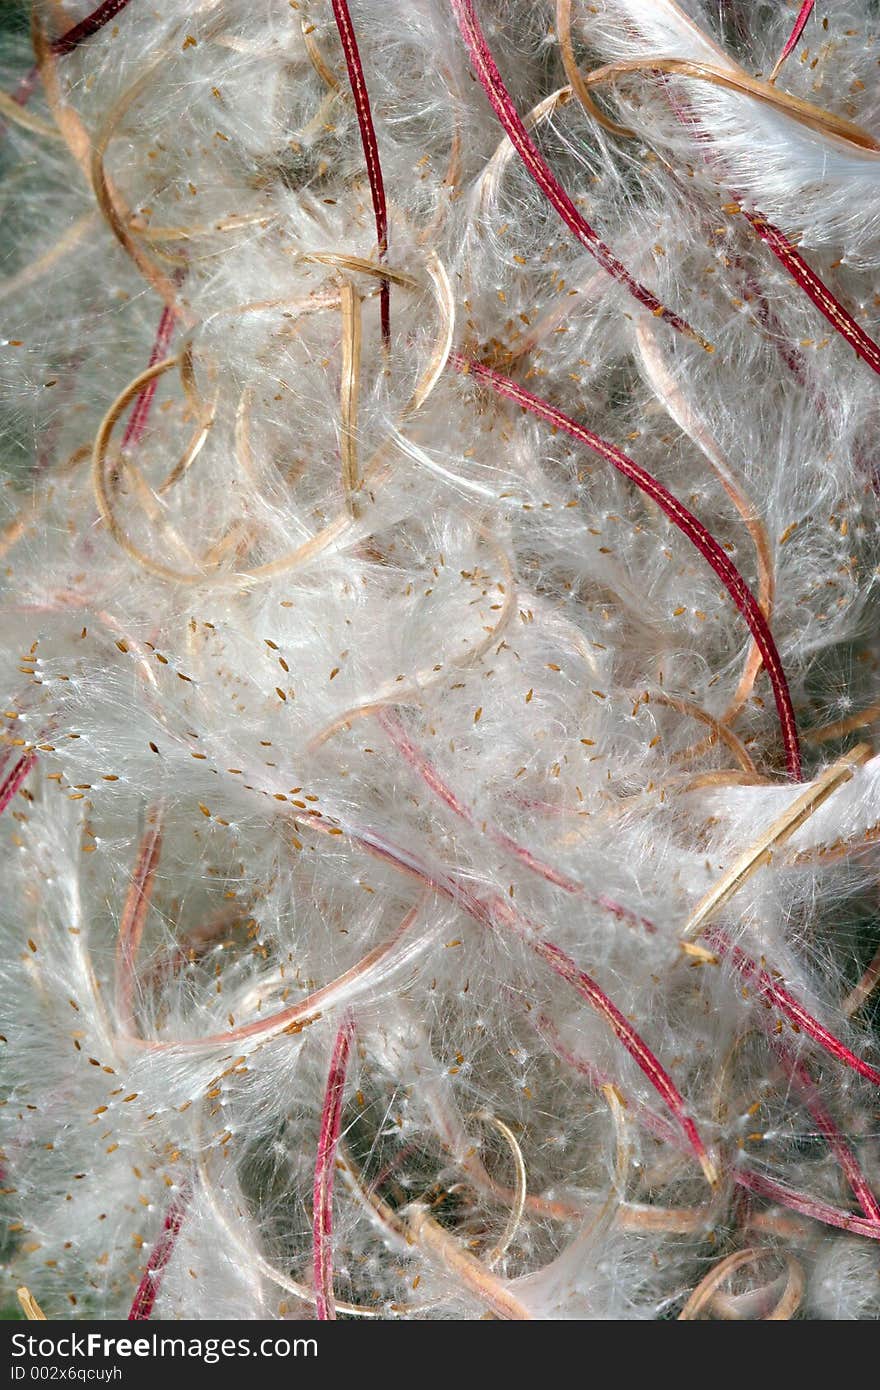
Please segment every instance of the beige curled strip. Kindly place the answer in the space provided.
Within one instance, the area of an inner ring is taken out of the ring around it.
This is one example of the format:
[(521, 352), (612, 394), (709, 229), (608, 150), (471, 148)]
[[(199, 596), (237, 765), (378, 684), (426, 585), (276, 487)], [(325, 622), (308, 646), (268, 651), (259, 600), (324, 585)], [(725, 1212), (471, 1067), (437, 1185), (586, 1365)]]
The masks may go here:
[(819, 729), (811, 731), (804, 736), (804, 741), (813, 744), (819, 744), (837, 739), (851, 733), (867, 727), (880, 719), (880, 700), (862, 710), (840, 720), (834, 722)]
[(857, 1012), (870, 997), (880, 981), (880, 946), (857, 983), (843, 1002), (842, 1008), (846, 1017), (850, 1018)]
[(612, 120), (597, 106), (582, 75), (574, 54), (571, 32), (571, 0), (556, 0), (556, 32), (565, 73), (572, 90), (590, 116), (611, 133), (621, 136), (633, 136), (634, 132)]
[(781, 91), (774, 86), (741, 71), (674, 57), (652, 57), (624, 60), (603, 66), (583, 76), (582, 80), (587, 89), (615, 81), (618, 77), (632, 73), (655, 72), (699, 80), (751, 97), (789, 116), (800, 124), (871, 154), (880, 153), (880, 144), (859, 126), (820, 107)]
[(34, 115), (4, 92), (0, 91), (0, 115), (4, 119), (42, 137), (58, 140), (62, 138), (56, 126)]
[(472, 1117), (495, 1129), (507, 1143), (513, 1161), (515, 1177), (514, 1198), (504, 1232), (485, 1257), (486, 1268), (491, 1269), (504, 1257), (520, 1226), (526, 1204), (527, 1192), (527, 1175), (521, 1147), (512, 1130), (505, 1122), (487, 1111), (478, 1111)]
[(47, 101), (61, 136), (92, 187), (100, 210), (117, 238), (140, 272), (162, 298), (185, 322), (192, 322), (192, 315), (180, 305), (176, 285), (143, 251), (132, 239), (127, 230), (132, 214), (104, 173), (102, 139), (105, 147), (113, 134), (117, 121), (127, 106), (151, 80), (159, 59), (152, 64), (114, 107), (104, 123), (97, 142), (93, 144), (86, 127), (76, 110), (63, 100), (57, 69), (57, 61), (43, 27), (39, 12), (40, 6), (32, 6), (31, 31), (36, 60)]
[[(696, 1320), (711, 1302), (724, 1280), (738, 1269), (755, 1262), (763, 1256), (773, 1254), (773, 1250), (757, 1247), (748, 1247), (724, 1258), (715, 1265), (698, 1285), (679, 1314), (678, 1320)], [(791, 1256), (785, 1256), (788, 1272), (786, 1286), (781, 1298), (771, 1313), (767, 1314), (764, 1320), (789, 1320), (801, 1302), (804, 1286), (804, 1278), (801, 1266)]]
[(27, 1320), (47, 1320), (45, 1314), (34, 1297), (26, 1286), (22, 1286), (17, 1289), (17, 1297)]
[[(252, 568), (217, 574), (216, 570), (188, 571), (176, 570), (147, 554), (133, 542), (116, 516), (106, 474), (106, 459), (115, 426), (126, 408), (145, 386), (180, 364), (181, 355), (177, 354), (149, 367), (132, 381), (111, 405), (100, 425), (93, 448), (93, 485), (99, 511), (112, 536), (133, 560), (155, 576), (176, 584), (193, 585), (209, 584), (219, 588), (241, 588), (265, 581), (309, 562), (346, 534), (354, 525), (354, 518), (345, 511), (303, 545), (273, 560)], [(428, 278), (440, 315), (440, 329), (432, 354), (401, 414), (399, 424), (405, 423), (422, 407), (442, 375), (451, 350), (454, 333), (455, 306), (450, 283), (442, 262), (432, 253), (426, 264)], [(384, 480), (390, 470), (386, 457), (392, 443), (381, 444), (364, 470), (361, 479), (361, 491)], [(376, 275), (384, 274), (385, 268), (366, 261), (354, 267)], [(236, 314), (251, 309), (275, 306), (288, 301), (266, 301), (260, 304), (237, 307)], [(330, 260), (331, 253), (317, 253), (330, 264), (356, 260), (339, 256), (335, 262)], [(340, 303), (337, 293), (320, 308)], [(419, 284), (406, 276), (409, 285)]]
[(342, 482), (347, 509), (353, 518), (359, 514), (355, 495), (359, 487), (357, 432), (362, 343), (362, 326), (361, 299), (353, 283), (346, 279), (343, 283), (341, 293), (342, 321), (342, 365), (340, 390)]
[(683, 941), (696, 936), (761, 866), (770, 862), (775, 849), (786, 841), (842, 786), (851, 780), (856, 769), (873, 756), (873, 750), (868, 744), (860, 744), (832, 765), (760, 836), (738, 857), (730, 868), (700, 902), (681, 933)]
[(532, 1320), (532, 1315), (510, 1289), (495, 1278), (484, 1264), (466, 1251), (460, 1243), (431, 1218), (423, 1207), (414, 1206), (406, 1214), (406, 1228), (411, 1236), (427, 1253), (438, 1261), (471, 1292), (477, 1296), (498, 1318), (505, 1320)]

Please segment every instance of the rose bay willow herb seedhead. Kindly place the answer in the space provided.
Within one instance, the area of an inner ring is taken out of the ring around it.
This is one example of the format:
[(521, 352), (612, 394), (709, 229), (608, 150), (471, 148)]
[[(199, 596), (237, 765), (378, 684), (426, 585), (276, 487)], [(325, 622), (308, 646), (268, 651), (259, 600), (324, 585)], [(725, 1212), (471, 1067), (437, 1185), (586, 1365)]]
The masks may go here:
[(10, 13), (2, 54), (2, 626), (0, 1151), (7, 1293), (30, 1317), (467, 1319), (865, 1318), (880, 1316), (880, 1036), (877, 1029), (880, 763), (869, 742), (880, 715), (877, 630), (880, 187), (880, 11), (870, 0), (831, 5), (750, 0), (464, 0), (41, 0)]

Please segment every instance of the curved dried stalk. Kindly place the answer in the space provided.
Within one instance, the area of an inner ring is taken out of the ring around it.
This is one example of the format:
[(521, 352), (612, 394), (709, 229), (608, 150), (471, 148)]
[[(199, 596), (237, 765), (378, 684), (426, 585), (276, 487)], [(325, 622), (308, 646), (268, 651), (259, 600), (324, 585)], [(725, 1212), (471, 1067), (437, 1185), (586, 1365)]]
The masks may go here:
[(196, 387), (191, 341), (179, 353), (179, 368), (181, 383), (189, 404), (198, 421), (189, 443), (180, 458), (156, 490), (157, 496), (162, 496), (180, 481), (185, 475), (205, 444), (214, 421), (218, 396), (216, 391), (212, 403), (206, 407)]
[[(405, 423), (422, 408), (442, 375), (451, 354), (455, 321), (455, 304), (447, 273), (441, 261), (432, 253), (425, 265), (440, 315), (441, 327), (434, 350), (410, 398), (403, 408), (397, 426)], [(260, 582), (300, 567), (312, 560), (351, 529), (354, 519), (343, 513), (309, 541), (285, 555), (235, 577), (232, 582), (239, 586)], [(391, 471), (385, 460), (391, 446), (387, 441), (380, 446), (365, 468), (361, 477), (362, 492), (381, 484)], [(379, 276), (391, 278), (387, 268), (365, 261), (357, 265), (357, 258), (338, 255), (333, 262), (328, 261), (332, 253), (313, 253), (307, 259), (321, 259)]]
[(412, 290), (419, 288), (419, 282), (415, 277), (392, 266), (378, 263), (367, 258), (345, 252), (328, 251), (322, 251), (298, 253), (295, 257), (296, 262), (322, 264), (353, 272), (365, 273), (381, 281), (387, 281)]
[[(724, 1280), (738, 1269), (757, 1262), (761, 1257), (776, 1253), (768, 1247), (748, 1247), (726, 1257), (717, 1263), (701, 1281), (693, 1292), (679, 1315), (679, 1320), (696, 1320), (712, 1301)], [(768, 1314), (765, 1320), (783, 1320), (791, 1318), (799, 1305), (804, 1290), (804, 1279), (802, 1267), (790, 1256), (785, 1256), (788, 1272), (785, 1290), (772, 1313)]]
[(352, 518), (357, 518), (360, 511), (355, 495), (359, 489), (357, 430), (362, 346), (362, 326), (361, 299), (351, 280), (344, 278), (341, 291), (342, 319), (342, 359), (340, 389), (340, 450), (342, 462), (342, 482), (345, 504)]
[[(98, 144), (94, 146), (86, 128), (77, 112), (63, 100), (57, 70), (57, 60), (47, 39), (39, 13), (39, 6), (35, 4), (32, 8), (31, 31), (36, 61), (50, 109), (63, 139), (94, 190), (101, 211), (114, 233), (141, 273), (163, 300), (188, 322), (192, 322), (191, 314), (181, 311), (176, 285), (143, 252), (128, 234), (127, 225), (131, 218), (130, 210), (125, 206), (113, 185), (106, 179), (103, 168), (103, 153)], [(147, 84), (160, 60), (156, 59), (125, 96), (133, 100)], [(116, 120), (118, 102), (102, 127), (101, 138), (107, 143), (112, 136)]]
[(572, 90), (588, 114), (612, 134), (625, 137), (635, 136), (630, 129), (617, 123), (607, 116), (595, 102), (583, 78), (574, 54), (571, 32), (571, 0), (556, 0), (556, 36), (559, 43), (564, 70)]
[(511, 1153), (515, 1175), (515, 1185), (511, 1210), (504, 1231), (485, 1257), (486, 1266), (490, 1271), (503, 1258), (515, 1237), (521, 1223), (527, 1201), (527, 1175), (521, 1147), (510, 1127), (496, 1116), (486, 1111), (477, 1111), (471, 1117), (495, 1129), (505, 1141)]
[(709, 746), (716, 739), (726, 744), (739, 763), (743, 772), (751, 777), (756, 777), (758, 773), (756, 765), (741, 740), (723, 721), (689, 700), (660, 693), (651, 693), (650, 698), (651, 703), (663, 705), (691, 717), (712, 729), (712, 737), (701, 744), (697, 744), (674, 755), (674, 761), (682, 761), (701, 752), (704, 747)]
[[(393, 935), (370, 951), (348, 970), (329, 983), (317, 989), (298, 1002), (266, 1018), (236, 1027), (224, 1032), (192, 1039), (157, 1040), (128, 1036), (125, 1040), (132, 1046), (148, 1052), (191, 1051), (207, 1048), (237, 1045), (254, 1040), (260, 1045), (284, 1033), (294, 1037), (338, 1005), (340, 998), (350, 997), (353, 986), (362, 987), (368, 982), (372, 971), (388, 957), (417, 919), (420, 909), (418, 905), (408, 912)], [(308, 821), (310, 828), (319, 829), (312, 821)]]
[(708, 1209), (669, 1208), (628, 1203), (621, 1203), (617, 1210), (616, 1223), (621, 1229), (638, 1232), (665, 1232), (679, 1234), (693, 1234), (709, 1231), (714, 1223), (711, 1213)]
[(107, 453), (115, 425), (128, 406), (141, 392), (143, 388), (180, 365), (180, 353), (145, 368), (119, 395), (106, 414), (98, 431), (93, 449), (92, 481), (97, 505), (103, 520), (114, 540), (140, 566), (157, 577), (179, 583), (204, 583), (208, 577), (206, 573), (187, 574), (155, 560), (135, 545), (117, 518), (115, 499), (108, 483), (107, 470)]
[(802, 1300), (806, 1282), (802, 1264), (791, 1256), (785, 1256), (787, 1265), (786, 1273), (770, 1283), (739, 1295), (727, 1295), (721, 1292), (715, 1292), (710, 1305), (720, 1318), (727, 1320), (756, 1320), (752, 1316), (753, 1309), (758, 1320), (791, 1320)]
[(308, 18), (307, 13), (302, 13), (301, 18), (301, 34), (308, 59), (317, 74), (331, 92), (339, 92), (341, 88), (341, 82), (325, 57), (321, 48), (314, 36), (315, 27)]
[(582, 76), (587, 89), (615, 81), (618, 77), (632, 73), (653, 72), (703, 81), (756, 99), (791, 117), (796, 122), (855, 148), (858, 152), (873, 155), (880, 153), (880, 144), (871, 135), (856, 124), (792, 95), (782, 92), (771, 84), (752, 77), (740, 70), (674, 57), (648, 57), (623, 60), (602, 66)]
[(63, 140), (57, 126), (34, 115), (5, 92), (0, 91), (0, 116), (5, 120), (41, 137), (57, 140)]
[[(104, 167), (107, 149), (123, 118), (130, 108), (151, 84), (158, 69), (167, 62), (167, 54), (161, 51), (136, 80), (116, 101), (98, 128), (91, 142), (89, 169), (91, 181), (99, 207), (118, 241), (139, 267), (158, 288), (155, 278), (163, 273), (144, 253), (131, 236), (129, 230), (134, 219), (130, 210), (125, 206), (115, 189), (111, 189)], [(175, 265), (184, 266), (188, 263), (185, 256), (178, 257), (165, 252), (163, 259)]]
[(406, 1217), (406, 1228), (409, 1234), (429, 1256), (433, 1256), (445, 1270), (474, 1294), (499, 1318), (505, 1320), (533, 1320), (533, 1316), (513, 1292), (494, 1277), (489, 1269), (460, 1245), (458, 1241), (435, 1222), (424, 1208), (415, 1206), (409, 1210)]
[(819, 744), (837, 739), (855, 731), (868, 727), (880, 719), (880, 700), (862, 710), (804, 735), (805, 742)]
[[(93, 485), (99, 510), (113, 537), (134, 561), (158, 577), (185, 584), (210, 583), (211, 577), (208, 571), (216, 566), (223, 554), (224, 544), (210, 548), (202, 558), (206, 571), (191, 574), (174, 569), (155, 560), (135, 545), (116, 517), (115, 500), (107, 483), (106, 458), (112, 433), (119, 418), (133, 399), (145, 396), (156, 381), (175, 366), (179, 366), (184, 392), (199, 421), (183, 454), (158, 489), (158, 495), (164, 494), (182, 478), (205, 443), (214, 417), (217, 396), (209, 407), (205, 405), (196, 387), (191, 342), (180, 353), (152, 364), (127, 386), (110, 408), (100, 426), (93, 448)], [(278, 299), (233, 306), (214, 317), (235, 316), (295, 303), (303, 315), (339, 305), (339, 294), (327, 296), (313, 296), (305, 300)], [(145, 504), (150, 512), (150, 491), (128, 461), (127, 466), (140, 490)], [(243, 582), (239, 572), (216, 581), (236, 588)]]
[[(456, 110), (453, 117), (454, 127), (450, 144), (450, 154), (441, 187), (455, 190), (458, 186), (462, 170), (462, 151), (463, 145), (460, 119)], [(443, 225), (448, 215), (448, 208), (438, 199), (438, 207), (431, 221), (417, 234), (417, 243), (422, 246), (431, 244)], [(448, 80), (452, 81), (451, 73)]]
[(16, 1295), (27, 1320), (47, 1320), (45, 1314), (37, 1301), (26, 1286), (21, 1286), (16, 1291)]
[(865, 1003), (880, 983), (880, 946), (857, 983), (844, 1000), (842, 1006), (843, 1012), (847, 1018), (851, 1018)]
[(680, 935), (682, 940), (688, 940), (698, 935), (759, 868), (770, 861), (776, 848), (787, 841), (839, 788), (851, 780), (857, 767), (861, 766), (874, 755), (870, 745), (860, 744), (833, 764), (794, 801), (735, 861), (718, 882), (703, 898), (685, 925)]
[[(486, 205), (495, 198), (500, 180), (507, 166), (517, 153), (516, 148), (510, 136), (505, 134), (486, 165), (478, 183), (479, 201), (484, 215)], [(532, 132), (553, 115), (557, 108), (565, 106), (571, 100), (572, 92), (571, 86), (563, 86), (544, 98), (522, 118), (525, 131)]]
[(339, 1145), (340, 1174), (367, 1210), (372, 1211), (383, 1229), (410, 1245), (416, 1243), (424, 1253), (471, 1292), (498, 1317), (504, 1320), (532, 1320), (532, 1315), (508, 1287), (499, 1280), (488, 1267), (468, 1252), (432, 1219), (424, 1207), (415, 1203), (400, 1213), (395, 1211), (364, 1183), (363, 1177), (351, 1154)]
[(98, 225), (98, 215), (94, 212), (90, 212), (75, 221), (47, 251), (24, 267), (0, 285), (0, 302), (25, 289), (47, 272), (60, 260), (64, 259), (83, 238), (87, 233)]

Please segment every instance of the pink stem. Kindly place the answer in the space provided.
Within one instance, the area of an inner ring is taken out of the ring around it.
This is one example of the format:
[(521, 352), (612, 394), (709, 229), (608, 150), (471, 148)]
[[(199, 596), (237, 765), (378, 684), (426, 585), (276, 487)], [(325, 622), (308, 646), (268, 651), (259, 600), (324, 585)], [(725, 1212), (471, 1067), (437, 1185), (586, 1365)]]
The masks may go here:
[(660, 1062), (640, 1036), (601, 988), (560, 949), (542, 938), (538, 929), (497, 894), (486, 900), (477, 897), (453, 875), (431, 870), (414, 858), (382, 841), (371, 832), (360, 832), (353, 837), (369, 852), (391, 862), (458, 904), (476, 921), (492, 930), (510, 928), (556, 973), (562, 977), (608, 1024), (680, 1124), (710, 1184), (717, 1182), (717, 1173), (693, 1122), (686, 1114), (684, 1100)]
[[(810, 1196), (783, 1185), (770, 1178), (749, 1170), (735, 1169), (732, 1174), (733, 1182), (739, 1187), (772, 1200), (814, 1220), (880, 1241), (880, 1223), (868, 1216), (862, 1217), (840, 1210)], [(588, 1080), (593, 1089), (599, 1090), (604, 1078), (594, 1067), (566, 1050), (553, 1036), (552, 1024), (550, 1036), (546, 1033), (547, 1020), (541, 1018), (537, 1026), (555, 1052)], [(677, 1134), (663, 1132), (665, 1127), (662, 1120), (640, 1106), (633, 1106), (629, 1098), (624, 1098), (628, 1111), (640, 1124), (658, 1137), (673, 1143), (677, 1142)]]
[(708, 1154), (694, 1122), (687, 1114), (683, 1099), (665, 1069), (637, 1032), (598, 985), (555, 945), (529, 933), (530, 948), (552, 968), (558, 975), (569, 983), (592, 1008), (602, 1016), (679, 1123), (710, 1184), (717, 1185), (717, 1169)]
[(134, 1039), (136, 1045), (146, 1051), (192, 1051), (212, 1047), (235, 1044), (287, 1032), (294, 1035), (321, 1017), (321, 1012), (336, 1006), (340, 992), (364, 979), (392, 950), (417, 919), (420, 911), (417, 906), (407, 914), (394, 935), (370, 951), (347, 971), (329, 983), (312, 992), (297, 1003), (269, 1016), (224, 1032), (192, 1039), (154, 1040)]
[(354, 1026), (351, 1016), (347, 1014), (337, 1033), (326, 1084), (314, 1180), (313, 1199), (313, 1271), (317, 1320), (332, 1320), (336, 1318), (333, 1284), (332, 1240), (333, 1216), (332, 1202), (335, 1170), (335, 1158), (340, 1134), (342, 1103)]
[(36, 762), (36, 757), (35, 753), (29, 753), (18, 761), (0, 784), (0, 815), (5, 810), (30, 773)]
[(697, 518), (655, 478), (616, 447), (516, 383), (487, 367), (458, 353), (453, 353), (449, 359), (456, 369), (487, 385), (498, 394), (516, 403), (557, 429), (566, 433), (609, 462), (651, 498), (697, 549), (717, 575), (745, 620), (759, 649), (773, 688), (785, 747), (789, 775), (794, 780), (801, 780), (801, 764), (798, 732), (790, 693), (778, 650), (765, 617), (744, 579), (715, 538)]
[(148, 814), (148, 827), (141, 841), (137, 859), (120, 920), (116, 962), (116, 987), (117, 1009), (121, 1025), (128, 1032), (133, 1022), (133, 1000), (136, 966), (140, 944), (153, 892), (162, 843), (161, 813), (154, 806)]
[(857, 1158), (838, 1128), (832, 1116), (823, 1103), (807, 1066), (791, 1054), (788, 1048), (778, 1045), (775, 1049), (786, 1074), (800, 1092), (820, 1132), (827, 1141), (866, 1217), (873, 1222), (880, 1224), (880, 1206), (862, 1171)]
[[(471, 809), (455, 795), (420, 749), (410, 739), (398, 717), (389, 708), (378, 711), (377, 719), (395, 746), (440, 800), (469, 825), (475, 826), (475, 818)], [(583, 886), (542, 861), (526, 847), (495, 827), (487, 826), (486, 830), (490, 838), (507, 852), (511, 854), (538, 876), (571, 894), (578, 895), (583, 893)], [(602, 903), (616, 913), (625, 914), (626, 910), (616, 904)]]
[(777, 1008), (799, 1029), (812, 1038), (827, 1053), (874, 1084), (880, 1087), (880, 1072), (858, 1057), (837, 1038), (821, 1025), (769, 972), (758, 965), (721, 930), (716, 930), (707, 935), (707, 943), (729, 960), (743, 978), (755, 985), (760, 995)]
[[(148, 383), (137, 396), (123, 436), (121, 448), (127, 450), (139, 444), (145, 431), (159, 379), (154, 379)], [(174, 330), (176, 316), (174, 309), (166, 305), (161, 314), (148, 365), (153, 366), (165, 356)]]
[[(740, 205), (740, 194), (734, 193), (740, 211), (755, 232), (766, 244), (788, 274), (803, 291), (835, 331), (842, 336), (874, 371), (880, 373), (880, 348), (859, 325), (815, 272), (809, 266), (782, 231), (769, 222), (758, 210), (750, 211)], [(697, 143), (706, 143), (710, 138), (709, 133), (701, 127), (693, 112), (672, 93), (665, 74), (661, 80), (669, 102), (680, 123), (693, 129)]]
[(735, 1170), (733, 1177), (735, 1183), (742, 1188), (776, 1202), (824, 1224), (880, 1241), (880, 1223), (838, 1209), (820, 1200), (794, 1190), (766, 1176), (750, 1170)]
[(812, 13), (816, 0), (804, 0), (791, 32), (777, 60), (773, 70), (772, 77), (776, 75), (797, 44)]
[(533, 180), (568, 228), (608, 274), (625, 286), (633, 297), (653, 314), (681, 333), (697, 341), (709, 351), (711, 347), (683, 318), (666, 308), (652, 292), (638, 282), (584, 218), (570, 197), (556, 179), (531, 138), (506, 88), (476, 16), (472, 0), (449, 0), (462, 36), (468, 49), (473, 68), (505, 132)]
[(105, 0), (92, 12), (52, 42), (51, 49), (56, 56), (63, 56), (71, 52), (83, 42), (94, 35), (126, 7), (130, 0)]
[(190, 1195), (190, 1189), (188, 1183), (167, 1210), (162, 1230), (154, 1246), (135, 1294), (128, 1316), (128, 1320), (150, 1320), (164, 1273), (173, 1252), (185, 1217)]
[[(377, 236), (379, 261), (385, 261), (388, 249), (388, 229), (387, 206), (378, 145), (362, 63), (354, 29), (346, 0), (332, 0), (333, 11), (346, 62), (350, 86), (354, 100), (371, 192)], [(390, 289), (388, 279), (382, 279), (380, 291), (381, 337), (386, 347), (390, 341)]]
[[(90, 14), (73, 26), (65, 33), (51, 43), (50, 48), (55, 56), (62, 57), (71, 52), (83, 42), (95, 34), (111, 20), (128, 4), (130, 0), (105, 0)], [(20, 80), (12, 97), (20, 106), (26, 106), (39, 81), (39, 68), (35, 65)]]
[(781, 230), (772, 225), (757, 211), (741, 210), (756, 233), (770, 249), (790, 276), (819, 310), (832, 327), (847, 341), (854, 350), (876, 373), (880, 374), (880, 348), (860, 326), (802, 257)]
[[(566, 1047), (554, 1025), (545, 1015), (540, 1015), (533, 1025), (557, 1057), (585, 1078), (592, 1090), (597, 1092), (614, 1079)], [(643, 1106), (634, 1103), (627, 1097), (626, 1106), (642, 1127), (654, 1135), (659, 1141), (683, 1147), (678, 1131), (664, 1119)]]

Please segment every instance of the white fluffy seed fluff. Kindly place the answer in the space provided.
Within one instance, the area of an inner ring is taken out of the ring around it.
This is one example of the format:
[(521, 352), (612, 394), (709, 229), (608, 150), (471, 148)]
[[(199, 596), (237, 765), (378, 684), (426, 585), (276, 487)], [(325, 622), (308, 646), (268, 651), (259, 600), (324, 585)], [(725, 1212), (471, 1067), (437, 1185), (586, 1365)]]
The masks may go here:
[(867, 741), (880, 713), (877, 628), (880, 185), (880, 10), (875, 0), (594, 0), (44, 0), (7, 11), (0, 80), (2, 468), (0, 1138), (7, 1302), (25, 1285), (49, 1317), (481, 1319), (878, 1318), (880, 1313), (880, 1200), (877, 858), (880, 766)]

